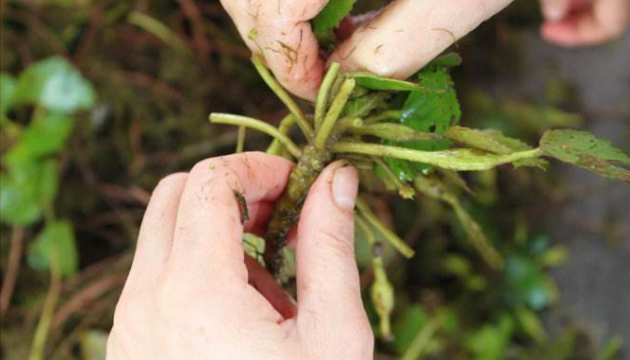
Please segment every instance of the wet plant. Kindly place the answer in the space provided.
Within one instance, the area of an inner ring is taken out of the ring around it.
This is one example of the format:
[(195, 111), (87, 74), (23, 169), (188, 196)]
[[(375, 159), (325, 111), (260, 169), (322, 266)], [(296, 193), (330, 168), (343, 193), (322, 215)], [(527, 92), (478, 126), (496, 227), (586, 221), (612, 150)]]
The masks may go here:
[[(360, 72), (340, 74), (340, 64), (332, 64), (322, 82), (311, 114), (307, 115), (273, 77), (259, 56), (253, 56), (253, 63), (264, 81), (288, 109), (289, 113), (276, 128), (262, 120), (238, 115), (215, 113), (210, 115), (210, 123), (240, 126), (237, 150), (242, 150), (246, 128), (256, 129), (274, 138), (267, 153), (286, 157), (297, 162), (283, 195), (276, 203), (265, 234), (263, 262), (272, 274), (280, 277), (288, 234), (297, 223), (302, 205), (311, 185), (326, 165), (335, 160), (343, 159), (358, 167), (366, 177), (376, 177), (382, 185), (408, 199), (418, 195), (443, 201), (451, 207), (466, 233), (471, 244), (492, 269), (503, 269), (504, 260), (479, 225), (460, 203), (459, 198), (449, 189), (454, 185), (467, 188), (459, 172), (488, 170), (503, 165), (544, 169), (548, 166), (547, 158), (552, 158), (581, 167), (606, 177), (630, 183), (629, 157), (610, 143), (585, 132), (573, 130), (550, 130), (543, 134), (538, 147), (533, 147), (520, 140), (509, 137), (496, 130), (477, 130), (458, 125), (461, 113), (449, 71), (462, 61), (458, 54), (447, 54), (435, 60), (409, 81), (394, 80)], [(369, 205), (369, 186), (365, 185), (357, 204), (357, 229), (365, 233), (373, 249), (374, 280), (371, 295), (381, 323), (380, 330), (382, 338), (390, 337), (389, 317), (394, 305), (393, 288), (387, 278), (381, 257), (383, 244), (374, 239), (374, 231), (407, 258), (413, 257), (415, 251), (383, 223)], [(291, 138), (293, 127), (298, 127), (305, 142), (299, 145)]]

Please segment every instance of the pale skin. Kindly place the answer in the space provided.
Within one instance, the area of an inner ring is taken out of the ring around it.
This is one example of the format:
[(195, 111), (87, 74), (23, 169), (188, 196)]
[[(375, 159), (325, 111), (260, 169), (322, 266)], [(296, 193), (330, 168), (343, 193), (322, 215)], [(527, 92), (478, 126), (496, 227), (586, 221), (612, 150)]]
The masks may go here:
[[(221, 0), (249, 48), (255, 53), (262, 55), (270, 68), (281, 83), (294, 94), (304, 99), (313, 100), (327, 63), (334, 61), (340, 62), (345, 71), (368, 71), (384, 76), (404, 79), (417, 71), (455, 42), (473, 30), (486, 20), (510, 4), (514, 0), (397, 0), (385, 8), (379, 15), (367, 22), (358, 24), (351, 36), (342, 43), (328, 59), (321, 59), (317, 42), (308, 22), (327, 4), (328, 0)], [(630, 0), (541, 0), (541, 6), (546, 20), (541, 27), (542, 36), (551, 43), (572, 47), (599, 44), (620, 36), (626, 28), (630, 19)]]
[[(202, 161), (188, 173), (174, 174), (162, 180), (154, 191), (143, 221), (131, 271), (116, 309), (114, 324), (108, 343), (107, 360), (166, 359), (296, 359), (319, 360), (339, 359), (360, 360), (373, 358), (373, 334), (361, 301), (358, 271), (354, 258), (353, 210), (358, 186), (356, 169), (339, 162), (329, 165), (311, 188), (290, 244), (297, 249), (297, 302), (287, 296), (265, 269), (244, 253), (241, 243), (244, 232), (262, 233), (275, 201), (283, 191), (293, 164), (281, 158), (261, 153), (246, 153)], [(221, 0), (250, 49), (262, 56), (281, 83), (297, 96), (313, 100), (327, 62), (339, 61), (345, 71), (360, 70), (403, 79), (414, 73), (453, 43), (509, 4), (513, 0), (397, 0), (368, 22), (358, 25), (353, 34), (327, 59), (320, 58), (317, 43), (308, 23), (326, 4), (326, 0)], [(540, 0), (545, 19), (540, 32), (548, 42), (571, 47), (599, 44), (622, 35), (630, 19), (630, 0)], [(247, 203), (251, 219), (242, 224), (240, 202), (234, 191), (242, 194)]]
[[(371, 359), (373, 355), (373, 335), (361, 301), (358, 271), (354, 258), (353, 210), (358, 188), (357, 169), (342, 162), (335, 162), (325, 169), (309, 191), (293, 240), (297, 259), (297, 304), (288, 297), (270, 275), (252, 259), (245, 256), (241, 243), (243, 232), (261, 233), (270, 214), (272, 204), (283, 191), (293, 164), (282, 158), (262, 153), (246, 153), (201, 161), (190, 172), (171, 175), (160, 182), (153, 194), (143, 222), (131, 271), (116, 309), (114, 324), (108, 343), (107, 360), (161, 359), (165, 360), (196, 359), (309, 359), (314, 360), (343, 359), (356, 360)], [(241, 225), (241, 206), (234, 191), (241, 193), (247, 202), (251, 219)]]

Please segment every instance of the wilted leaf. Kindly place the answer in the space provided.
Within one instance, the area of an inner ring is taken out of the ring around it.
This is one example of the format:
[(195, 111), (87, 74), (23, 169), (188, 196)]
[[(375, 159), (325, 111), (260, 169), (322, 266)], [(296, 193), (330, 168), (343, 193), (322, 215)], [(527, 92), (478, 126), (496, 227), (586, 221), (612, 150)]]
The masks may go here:
[(354, 78), (357, 84), (363, 87), (371, 90), (388, 91), (418, 91), (422, 90), (422, 87), (415, 83), (399, 80), (381, 77), (373, 73), (361, 72), (356, 72), (345, 74), (346, 77)]
[(540, 147), (546, 155), (553, 157), (564, 162), (570, 163), (612, 179), (617, 179), (630, 184), (630, 170), (615, 165), (613, 164), (620, 163), (630, 167), (630, 157), (614, 146), (611, 142), (600, 139), (588, 132), (572, 130), (550, 130), (545, 133), (542, 138), (540, 143)]
[(38, 221), (41, 217), (45, 208), (53, 201), (56, 195), (59, 183), (57, 164), (53, 160), (44, 162), (29, 162), (12, 164), (8, 172), (3, 172), (1, 176), (0, 185), (1, 189), (0, 196), (0, 214), (2, 222), (9, 225), (15, 225), (26, 226)]
[(350, 129), (351, 134), (375, 136), (382, 139), (400, 142), (405, 142), (419, 140), (433, 140), (442, 139), (441, 135), (433, 133), (421, 133), (403, 125), (388, 123), (384, 123), (380, 124), (372, 124)]
[(91, 109), (95, 102), (95, 94), (91, 84), (69, 63), (61, 57), (53, 57), (35, 63), (28, 67), (20, 76), (17, 83), (13, 99), (14, 103), (36, 105), (58, 112), (69, 113), (79, 110)]
[(47, 224), (41, 233), (36, 238), (29, 248), (27, 256), (27, 260), (30, 266), (36, 269), (44, 271), (49, 271), (56, 260), (58, 262), (59, 270), (62, 277), (70, 277), (77, 273), (78, 265), (78, 255), (72, 225), (68, 220), (55, 220)]
[[(520, 151), (528, 150), (532, 147), (517, 139), (506, 136), (499, 131), (495, 130), (480, 130), (457, 126), (454, 126), (449, 128), (445, 134), (446, 137), (452, 140), (456, 143), (469, 147), (483, 150), (497, 154), (509, 154)], [(546, 160), (538, 158), (520, 160), (513, 163), (516, 167), (525, 166), (531, 166), (545, 169), (547, 165)]]
[(343, 18), (349, 15), (356, 1), (357, 0), (330, 0), (318, 15), (314, 18), (311, 21), (312, 30), (318, 39), (320, 43), (329, 43), (334, 42), (334, 30), (336, 29)]
[(32, 161), (45, 156), (54, 154), (61, 150), (72, 131), (74, 122), (72, 118), (62, 114), (45, 111), (40, 113), (23, 132), (15, 145), (6, 153), (5, 158), (8, 163)]

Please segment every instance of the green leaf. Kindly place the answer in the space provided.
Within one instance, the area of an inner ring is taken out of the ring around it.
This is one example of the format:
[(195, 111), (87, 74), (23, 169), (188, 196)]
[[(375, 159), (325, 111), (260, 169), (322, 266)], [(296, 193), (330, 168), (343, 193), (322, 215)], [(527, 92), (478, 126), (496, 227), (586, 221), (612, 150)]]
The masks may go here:
[(428, 321), (426, 310), (418, 305), (413, 305), (408, 308), (404, 312), (393, 325), (393, 329), (394, 339), (390, 346), (397, 354), (404, 354), (420, 331), (422, 330)]
[(556, 297), (554, 288), (542, 270), (538, 267), (534, 261), (525, 257), (517, 255), (514, 255), (507, 258), (504, 274), (505, 290), (503, 295), (504, 299), (509, 305), (517, 307), (525, 305), (534, 310), (539, 311), (553, 303)]
[(522, 331), (530, 337), (539, 344), (541, 344), (547, 340), (548, 336), (537, 314), (534, 312), (524, 307), (520, 307), (515, 310), (515, 317), (517, 320)]
[(423, 90), (422, 87), (415, 83), (382, 77), (372, 73), (363, 72), (345, 73), (346, 77), (354, 78), (357, 84), (363, 87), (371, 90), (388, 91), (419, 91)]
[(63, 114), (45, 111), (39, 113), (36, 117), (21, 135), (17, 142), (7, 153), (5, 159), (9, 163), (32, 161), (46, 156), (53, 155), (63, 148), (72, 131), (74, 123), (74, 119)]
[(630, 183), (630, 172), (628, 169), (613, 165), (619, 163), (630, 167), (630, 157), (614, 146), (611, 142), (600, 139), (587, 132), (574, 130), (550, 130), (545, 133), (542, 138), (540, 144), (541, 150), (547, 155), (567, 163), (573, 164), (611, 179), (615, 179)]
[(16, 82), (12, 75), (3, 71), (0, 75), (0, 112), (3, 123), (7, 113), (11, 107), (13, 101), (13, 97), (15, 90)]
[(311, 20), (312, 30), (320, 42), (327, 43), (334, 43), (335, 37), (333, 31), (336, 29), (343, 18), (349, 15), (356, 1), (357, 0), (330, 0), (327, 4), (317, 16)]
[(79, 110), (90, 109), (95, 103), (95, 94), (91, 84), (69, 63), (61, 57), (53, 57), (35, 63), (27, 68), (20, 76), (17, 83), (13, 99), (14, 103), (42, 106), (47, 109), (64, 113), (70, 113)]
[[(518, 151), (522, 151), (532, 149), (532, 147), (521, 141), (507, 136), (496, 130), (478, 130), (457, 126), (453, 126), (448, 129), (444, 136), (457, 143), (469, 147), (483, 150), (497, 154), (510, 154)], [(514, 165), (517, 167), (524, 166), (530, 166), (544, 169), (548, 166), (546, 160), (538, 158), (515, 161)]]
[(509, 344), (513, 333), (514, 323), (512, 319), (506, 315), (503, 315), (497, 324), (489, 324), (485, 325), (471, 335), (467, 342), (474, 355), (472, 359), (477, 360), (500, 360), (504, 358), (504, 354)]
[(29, 248), (27, 255), (27, 263), (36, 270), (49, 271), (55, 262), (57, 262), (61, 276), (67, 278), (76, 274), (78, 267), (78, 255), (72, 224), (66, 220), (56, 220), (47, 224), (43, 231), (39, 234)]
[(0, 215), (3, 223), (14, 226), (27, 226), (41, 219), (44, 209), (51, 204), (56, 196), (59, 184), (58, 166), (56, 161), (50, 160), (45, 162), (36, 162), (16, 163), (11, 166), (8, 173), (4, 172), (1, 174), (0, 187)]
[[(434, 65), (428, 66), (418, 73), (419, 82), (423, 89), (410, 92), (402, 108), (401, 124), (409, 127), (419, 132), (431, 132), (441, 134), (460, 121), (461, 112), (453, 82), (446, 67)], [(428, 165), (414, 163), (407, 161), (387, 158), (387, 162), (400, 179), (404, 181), (411, 181), (423, 170), (431, 169)], [(418, 141), (401, 143), (384, 142), (417, 150), (432, 151), (448, 149), (453, 143), (449, 140), (435, 140), (433, 141)]]

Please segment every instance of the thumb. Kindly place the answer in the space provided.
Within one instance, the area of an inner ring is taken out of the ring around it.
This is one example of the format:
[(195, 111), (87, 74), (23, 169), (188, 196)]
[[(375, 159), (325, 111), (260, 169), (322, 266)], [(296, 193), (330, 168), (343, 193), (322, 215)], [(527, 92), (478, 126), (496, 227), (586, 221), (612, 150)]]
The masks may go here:
[(546, 21), (552, 22), (556, 22), (562, 20), (566, 16), (570, 9), (570, 4), (572, 0), (541, 0), (541, 9)]
[(336, 344), (343, 338), (347, 338), (349, 333), (356, 337), (367, 334), (372, 335), (361, 300), (358, 271), (354, 255), (354, 210), (358, 188), (358, 177), (356, 168), (341, 160), (328, 166), (320, 175), (311, 188), (303, 208), (298, 226), (298, 237), (296, 249), (297, 263), (297, 284), (298, 306), (297, 325), (301, 333), (322, 336)]

